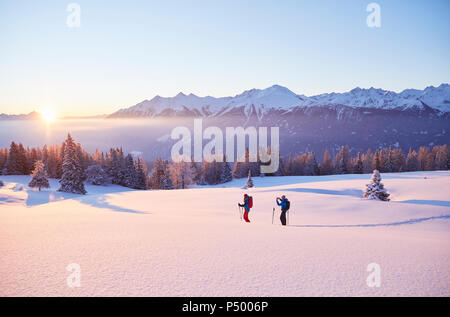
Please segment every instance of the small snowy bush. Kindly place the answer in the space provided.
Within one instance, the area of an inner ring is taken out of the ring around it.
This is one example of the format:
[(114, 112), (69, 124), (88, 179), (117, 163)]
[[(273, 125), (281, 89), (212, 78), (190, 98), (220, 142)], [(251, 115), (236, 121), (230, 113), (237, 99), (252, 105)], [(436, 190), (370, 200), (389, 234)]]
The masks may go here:
[(388, 198), (390, 195), (386, 190), (381, 182), (381, 178), (380, 174), (378, 170), (374, 170), (373, 173), (371, 180), (371, 183), (366, 185), (366, 189), (364, 194), (364, 198), (383, 201), (389, 201), (390, 199)]
[(105, 185), (110, 182), (108, 177), (106, 173), (102, 168), (102, 167), (96, 164), (88, 167), (86, 171), (86, 181), (91, 184), (94, 185)]
[(0, 180), (0, 187), (4, 186), (4, 184), (2, 180)]

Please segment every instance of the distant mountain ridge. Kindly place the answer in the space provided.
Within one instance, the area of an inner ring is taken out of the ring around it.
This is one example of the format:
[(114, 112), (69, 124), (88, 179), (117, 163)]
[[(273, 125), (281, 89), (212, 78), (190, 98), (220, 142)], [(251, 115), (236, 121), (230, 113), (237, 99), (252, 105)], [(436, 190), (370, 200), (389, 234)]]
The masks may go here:
[(27, 114), (9, 114), (1, 113), (0, 116), (0, 120), (36, 120), (41, 119), (41, 115), (37, 112), (34, 111)]
[(251, 89), (232, 97), (222, 97), (218, 98), (209, 96), (201, 97), (191, 94), (187, 95), (180, 93), (173, 97), (163, 97), (157, 96), (150, 100), (145, 100), (131, 107), (118, 110), (107, 118), (137, 118), (144, 117), (173, 116), (218, 117), (230, 114), (240, 114), (249, 117), (253, 112), (260, 119), (269, 112), (281, 112), (292, 111), (297, 108), (326, 107), (346, 106), (344, 107), (391, 110), (413, 110), (422, 111), (429, 108), (438, 113), (450, 113), (450, 85), (442, 83), (439, 87), (429, 86), (423, 90), (407, 89), (399, 93), (375, 88), (363, 89), (358, 87), (348, 92), (342, 93), (327, 93), (309, 97), (296, 94), (287, 88), (279, 85), (274, 85), (265, 89)]

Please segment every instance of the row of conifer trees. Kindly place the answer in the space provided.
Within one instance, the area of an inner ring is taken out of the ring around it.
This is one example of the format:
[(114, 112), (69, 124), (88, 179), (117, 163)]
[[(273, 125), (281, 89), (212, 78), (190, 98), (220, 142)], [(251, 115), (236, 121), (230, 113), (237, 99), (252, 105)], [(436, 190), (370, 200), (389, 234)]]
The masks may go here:
[(272, 174), (260, 175), (261, 161), (250, 162), (250, 155), (247, 148), (243, 162), (226, 162), (225, 156), (220, 160), (205, 160), (201, 162), (172, 162), (159, 158), (151, 165), (151, 173), (147, 163), (140, 157), (134, 157), (130, 154), (125, 155), (121, 148), (113, 148), (105, 153), (97, 150), (92, 155), (82, 148), (81, 143), (75, 143), (70, 134), (61, 145), (46, 145), (42, 148), (24, 148), (21, 143), (12, 142), (9, 149), (0, 149), (0, 174), (10, 175), (15, 174), (38, 174), (40, 180), (43, 176), (60, 179), (61, 191), (85, 193), (84, 185), (85, 181), (95, 185), (102, 185), (110, 183), (137, 189), (164, 189), (185, 188), (192, 184), (218, 184), (228, 182), (235, 178), (239, 178), (255, 176), (322, 175), (356, 173), (354, 174), (371, 173), (374, 169), (383, 172), (393, 172), (430, 170), (446, 170), (450, 168), (450, 154), (447, 145), (430, 147), (422, 146), (417, 151), (410, 149), (406, 156), (402, 149), (389, 147), (352, 155), (348, 146), (342, 146), (333, 158), (327, 149), (319, 163), (314, 152), (295, 154), (280, 158), (279, 170)]

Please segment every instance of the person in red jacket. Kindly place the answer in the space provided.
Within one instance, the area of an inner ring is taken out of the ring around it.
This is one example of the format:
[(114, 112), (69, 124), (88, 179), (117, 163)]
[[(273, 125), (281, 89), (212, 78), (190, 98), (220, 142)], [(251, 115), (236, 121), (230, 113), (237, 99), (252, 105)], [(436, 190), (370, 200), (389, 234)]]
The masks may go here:
[(248, 215), (250, 211), (250, 200), (248, 195), (246, 194), (244, 194), (244, 202), (245, 203), (241, 204), (238, 203), (239, 206), (244, 208), (244, 215), (243, 217), (246, 222), (250, 222), (249, 218), (248, 220)]

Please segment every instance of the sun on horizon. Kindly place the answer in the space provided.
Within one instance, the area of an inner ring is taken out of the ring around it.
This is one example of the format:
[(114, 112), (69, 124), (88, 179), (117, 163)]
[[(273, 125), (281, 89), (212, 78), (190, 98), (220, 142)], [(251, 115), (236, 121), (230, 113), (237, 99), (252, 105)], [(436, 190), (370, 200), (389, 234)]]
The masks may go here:
[(56, 116), (55, 112), (51, 109), (44, 109), (41, 113), (42, 120), (47, 123), (51, 123), (55, 121), (56, 120)]

